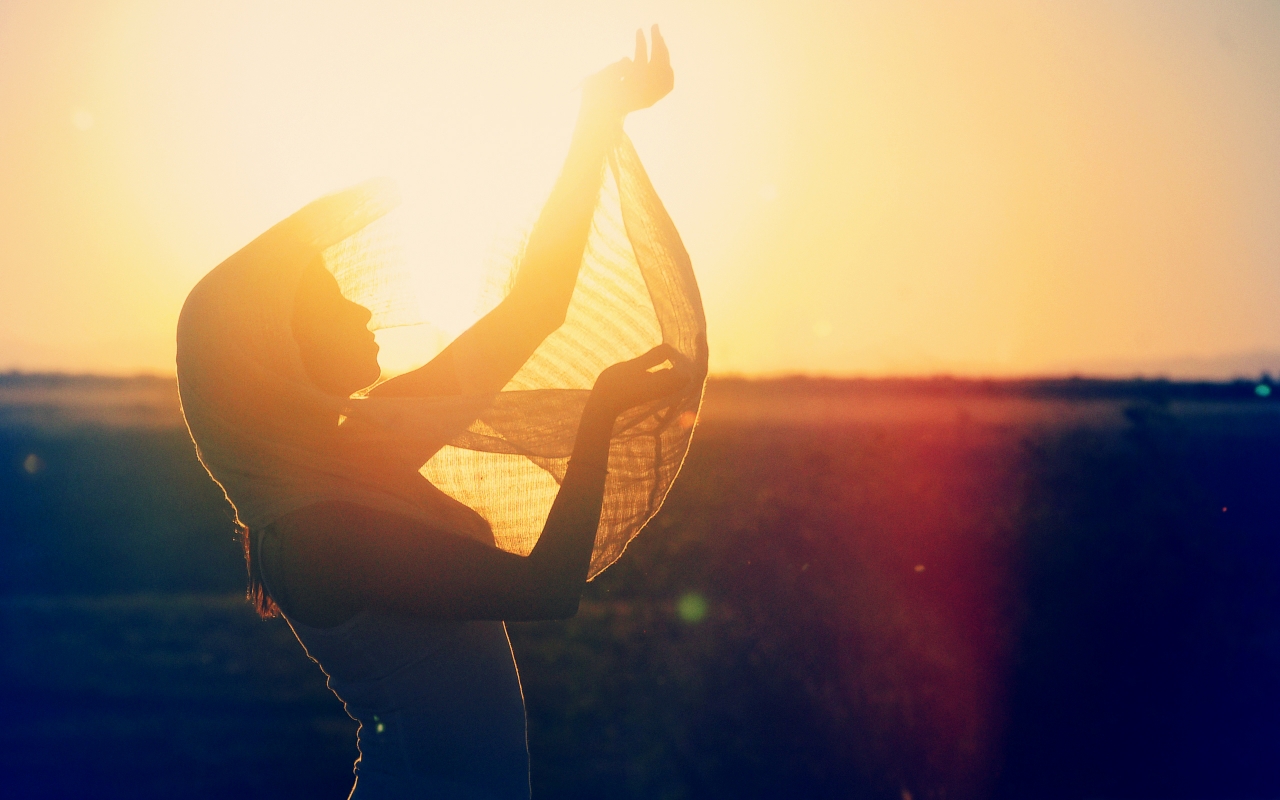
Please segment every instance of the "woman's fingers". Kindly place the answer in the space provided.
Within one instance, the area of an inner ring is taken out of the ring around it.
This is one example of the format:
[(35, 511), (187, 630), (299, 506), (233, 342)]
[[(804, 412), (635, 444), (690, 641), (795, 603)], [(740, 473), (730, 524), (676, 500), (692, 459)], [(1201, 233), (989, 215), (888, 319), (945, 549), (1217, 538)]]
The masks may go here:
[(651, 106), (673, 89), (674, 77), (670, 64), (669, 52), (656, 23), (651, 30), (652, 44), (647, 63), (645, 64), (643, 97), (637, 105), (641, 107)]
[(647, 381), (649, 390), (646, 394), (652, 399), (669, 395), (682, 389), (687, 385), (691, 377), (691, 373), (689, 369), (680, 366), (676, 366), (670, 369), (652, 373), (648, 373)]
[(670, 65), (669, 52), (664, 40), (661, 35), (658, 25), (654, 24), (651, 30), (652, 47), (651, 50), (650, 63), (658, 66), (664, 69), (669, 69)]
[(665, 361), (671, 360), (675, 363), (672, 357), (679, 358), (679, 353), (671, 345), (663, 343), (634, 359), (630, 362), (643, 369), (648, 370), (663, 363)]
[(605, 110), (626, 113), (651, 106), (672, 90), (674, 82), (667, 47), (656, 24), (651, 31), (653, 41), (651, 48), (642, 28), (636, 31), (634, 58), (625, 58), (611, 65), (590, 78), (586, 85), (590, 93), (584, 97), (590, 105)]
[(671, 391), (681, 388), (692, 378), (692, 371), (687, 364), (681, 363), (674, 363), (672, 368), (656, 373), (650, 373), (660, 377), (666, 385), (670, 386)]
[[(598, 392), (603, 401), (620, 410), (633, 407), (675, 394), (688, 386), (694, 375), (694, 371), (688, 359), (670, 345), (663, 344), (633, 359), (613, 365), (602, 372), (596, 382), (594, 391)], [(665, 362), (669, 362), (671, 366), (665, 369), (658, 368)]]

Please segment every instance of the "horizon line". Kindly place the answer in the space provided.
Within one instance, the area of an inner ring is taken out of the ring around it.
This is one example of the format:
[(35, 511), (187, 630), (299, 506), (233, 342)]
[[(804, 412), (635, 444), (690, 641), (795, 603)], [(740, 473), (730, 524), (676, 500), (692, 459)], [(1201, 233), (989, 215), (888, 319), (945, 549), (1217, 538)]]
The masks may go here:
[[(816, 371), (780, 371), (749, 373), (727, 371), (710, 373), (708, 381), (779, 382), (807, 380), (842, 382), (935, 381), (1008, 383), (1077, 381), (1086, 382), (1159, 382), (1192, 384), (1273, 383), (1280, 382), (1280, 376), (1265, 369), (1252, 374), (1241, 373), (1230, 376), (1173, 376), (1166, 372), (1133, 372), (1127, 373), (1103, 371), (1065, 370), (1051, 372), (995, 375), (978, 373), (934, 372), (878, 372), (872, 373)], [(150, 380), (177, 381), (176, 373), (145, 371), (107, 371), (97, 372), (50, 370), (28, 370), (11, 368), (0, 371), (0, 379), (29, 378), (45, 378), (98, 380)]]

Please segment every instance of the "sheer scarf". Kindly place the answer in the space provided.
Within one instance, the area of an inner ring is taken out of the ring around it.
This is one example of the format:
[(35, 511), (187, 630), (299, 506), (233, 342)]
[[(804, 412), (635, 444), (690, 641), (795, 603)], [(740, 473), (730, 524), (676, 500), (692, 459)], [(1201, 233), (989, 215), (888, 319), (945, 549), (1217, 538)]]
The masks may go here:
[[(484, 394), (469, 391), (483, 366), (465, 351), (454, 358), (462, 394), (445, 397), (337, 397), (323, 393), (308, 380), (292, 332), (293, 299), (303, 270), (319, 256), (344, 286), (365, 287), (349, 296), (378, 314), (395, 305), (395, 296), (379, 280), (379, 262), (389, 254), (370, 233), (396, 202), (393, 186), (377, 180), (319, 199), (267, 231), (207, 274), (188, 295), (177, 326), (177, 371), (183, 414), (202, 463), (233, 506), (239, 523), (256, 530), (290, 512), (318, 502), (340, 500), (405, 515), (487, 541), (513, 553), (528, 554), (536, 542), (566, 470), (582, 411), (596, 376), (608, 365), (638, 356), (662, 342), (671, 345), (694, 365), (695, 379), (683, 391), (625, 412), (613, 429), (602, 515), (589, 570), (592, 578), (610, 565), (662, 504), (685, 459), (701, 402), (707, 362), (705, 319), (690, 260), (630, 141), (623, 134), (607, 158), (586, 250), (564, 325), (545, 340), (501, 392)], [(415, 471), (465, 508), (422, 488)], [(314, 421), (341, 415), (341, 424), (328, 430)]]

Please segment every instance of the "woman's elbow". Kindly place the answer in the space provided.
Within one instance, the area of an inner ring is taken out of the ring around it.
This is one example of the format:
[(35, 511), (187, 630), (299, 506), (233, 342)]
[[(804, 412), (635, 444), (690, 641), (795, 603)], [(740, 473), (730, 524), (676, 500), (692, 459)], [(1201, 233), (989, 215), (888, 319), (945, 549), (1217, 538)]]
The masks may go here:
[(527, 327), (541, 340), (548, 337), (564, 325), (567, 317), (567, 303), (562, 308), (558, 303), (544, 307), (538, 307), (531, 310), (528, 316)]
[(575, 616), (579, 610), (580, 594), (569, 595), (559, 595), (543, 599), (538, 602), (533, 610), (532, 620), (566, 620)]
[(578, 612), (581, 600), (580, 594), (575, 594), (571, 597), (556, 600), (550, 610), (551, 614), (550, 619), (561, 620), (566, 620), (575, 616)]
[(562, 297), (559, 293), (551, 293), (540, 287), (522, 292), (514, 290), (508, 298), (515, 310), (522, 328), (537, 335), (541, 340), (560, 329), (566, 321), (571, 294)]
[(535, 547), (535, 552), (526, 557), (525, 565), (527, 569), (522, 579), (525, 610), (529, 613), (528, 619), (560, 620), (571, 618), (577, 614), (585, 584), (584, 576), (567, 573), (561, 564), (549, 563)]
[(542, 597), (526, 605), (516, 617), (508, 619), (517, 619), (521, 621), (545, 621), (570, 619), (576, 615), (579, 609), (580, 599), (580, 594), (575, 594), (571, 596), (561, 595)]

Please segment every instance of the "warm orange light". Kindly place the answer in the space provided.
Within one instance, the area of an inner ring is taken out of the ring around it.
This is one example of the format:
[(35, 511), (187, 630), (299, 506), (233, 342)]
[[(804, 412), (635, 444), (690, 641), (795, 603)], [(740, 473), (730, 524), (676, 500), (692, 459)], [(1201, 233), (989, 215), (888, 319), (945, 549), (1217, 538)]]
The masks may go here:
[(48, 3), (0, 8), (0, 253), (7, 289), (0, 298), (0, 368), (170, 371), (175, 317), (187, 290), (205, 271), (274, 222), (321, 194), (381, 174), (397, 179), (404, 193), (405, 248), (432, 331), (407, 347), (431, 349), (467, 324), (499, 293), (503, 275), (565, 152), (582, 77), (627, 52), (634, 28), (660, 21), (672, 48), (678, 83), (671, 96), (627, 125), (696, 262), (708, 312), (713, 371), (1025, 373), (1080, 370), (1212, 371), (1224, 355), (1280, 349), (1277, 209), (1280, 205), (1280, 14), (1269, 4), (1174, 6), (1154, 1), (1102, 5), (1022, 4), (471, 3), (442, 9), (414, 3), (249, 3), (89, 5), (70, 12)]

